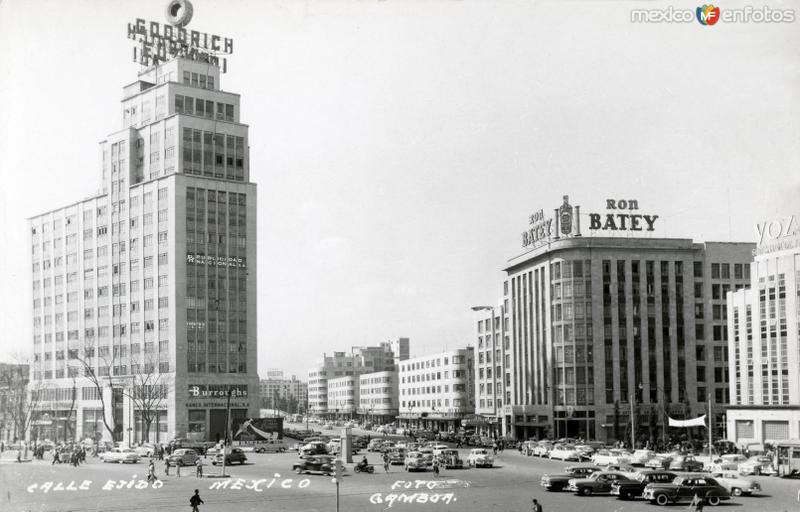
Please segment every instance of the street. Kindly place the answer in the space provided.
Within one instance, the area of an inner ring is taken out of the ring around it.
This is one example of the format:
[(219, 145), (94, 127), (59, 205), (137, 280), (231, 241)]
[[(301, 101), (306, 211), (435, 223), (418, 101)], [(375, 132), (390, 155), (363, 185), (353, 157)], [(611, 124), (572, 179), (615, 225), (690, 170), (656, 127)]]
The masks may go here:
[[(173, 510), (188, 506), (193, 490), (198, 488), (205, 503), (200, 511), (336, 511), (336, 489), (330, 477), (312, 474), (296, 475), (290, 470), (297, 454), (248, 454), (248, 463), (227, 468), (230, 478), (213, 478), (221, 473), (221, 468), (212, 466), (209, 458), (204, 468), (206, 478), (199, 479), (194, 476), (194, 468), (184, 468), (179, 479), (172, 467), (170, 477), (164, 477), (163, 463), (156, 461), (157, 474), (161, 481), (155, 489), (145, 481), (147, 464), (144, 460), (136, 464), (106, 464), (91, 458), (83, 466), (51, 465), (49, 460), (18, 463), (6, 451), (0, 469), (0, 488), (4, 489), (1, 510), (14, 512), (33, 511), (78, 511)], [(391, 466), (389, 474), (385, 474), (378, 454), (368, 453), (369, 462), (376, 465), (375, 474), (355, 474), (350, 463), (340, 486), (340, 511), (408, 510), (511, 511), (529, 511), (532, 497), (538, 498), (545, 511), (656, 511), (659, 507), (640, 501), (621, 501), (609, 496), (578, 497), (566, 492), (548, 493), (539, 486), (539, 479), (545, 473), (560, 472), (567, 463), (524, 456), (512, 449), (498, 454), (494, 468), (444, 471), (436, 481), (432, 472), (406, 473), (401, 466)], [(719, 506), (719, 510), (774, 512), (798, 510), (796, 496), (800, 481), (767, 477), (755, 477), (763, 487), (763, 496), (736, 498)], [(688, 504), (665, 507), (669, 510), (685, 510)], [(469, 449), (461, 449), (461, 455), (465, 458)], [(353, 461), (361, 460), (363, 450)]]

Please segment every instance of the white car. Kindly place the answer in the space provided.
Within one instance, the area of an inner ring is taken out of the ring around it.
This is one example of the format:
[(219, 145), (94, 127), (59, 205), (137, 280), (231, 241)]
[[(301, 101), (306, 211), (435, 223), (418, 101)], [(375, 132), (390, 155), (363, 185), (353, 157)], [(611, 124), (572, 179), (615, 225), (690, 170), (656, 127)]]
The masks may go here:
[(155, 446), (149, 443), (145, 443), (140, 446), (136, 447), (134, 451), (141, 457), (153, 457), (155, 452)]
[(437, 456), (444, 450), (450, 449), (447, 445), (443, 444), (436, 444), (431, 447), (433, 451), (433, 456)]
[(717, 481), (717, 482), (728, 490), (732, 496), (749, 495), (761, 492), (761, 485), (752, 480), (743, 478), (738, 475), (736, 471), (729, 471), (716, 471), (711, 474)]
[(558, 459), (564, 461), (572, 460), (573, 461), (578, 461), (580, 458), (580, 453), (574, 447), (565, 445), (560, 445), (556, 444), (550, 451), (548, 455), (550, 459)]
[(712, 471), (737, 471), (739, 465), (747, 461), (747, 457), (741, 454), (726, 454), (714, 460), (708, 469)]
[(534, 447), (532, 452), (534, 456), (542, 457), (546, 457), (553, 448), (553, 443), (546, 441), (539, 441), (537, 445)]
[(610, 450), (600, 450), (593, 455), (591, 460), (593, 464), (602, 466), (613, 465), (630, 464), (631, 454), (625, 451), (616, 449), (612, 449)]
[(483, 448), (473, 448), (467, 458), (467, 462), (470, 467), (493, 467), (493, 458), (487, 449)]
[(772, 474), (776, 473), (773, 467), (772, 459), (768, 456), (760, 455), (758, 456), (753, 456), (738, 465), (738, 472), (743, 475), (749, 475)]
[(632, 465), (639, 465), (644, 466), (646, 462), (655, 457), (656, 453), (652, 450), (640, 449), (636, 449), (630, 457), (629, 463)]
[(102, 453), (100, 456), (101, 461), (105, 462), (130, 463), (137, 463), (139, 460), (139, 455), (133, 450), (129, 448), (114, 448)]

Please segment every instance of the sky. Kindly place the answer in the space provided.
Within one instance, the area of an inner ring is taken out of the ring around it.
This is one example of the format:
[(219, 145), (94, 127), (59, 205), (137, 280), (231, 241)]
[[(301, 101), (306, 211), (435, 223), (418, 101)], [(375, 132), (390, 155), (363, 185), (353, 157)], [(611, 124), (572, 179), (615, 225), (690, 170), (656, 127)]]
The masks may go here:
[[(409, 336), (412, 357), (472, 343), (475, 306), (498, 304), (506, 261), (522, 252), (521, 235), (535, 210), (552, 211), (566, 195), (585, 212), (604, 212), (606, 199), (637, 199), (642, 213), (660, 215), (655, 235), (714, 241), (755, 241), (755, 223), (800, 209), (800, 20), (793, 23), (631, 23), (631, 9), (695, 9), (699, 3), (599, 1), (317, 1), (195, 0), (191, 29), (234, 38), (234, 49), (220, 87), (241, 94), (241, 121), (249, 125), (251, 178), (258, 186), (258, 371), (276, 367), (305, 380), (308, 368), (324, 353)], [(0, 286), (0, 360), (24, 353), (31, 344), (30, 255), (27, 217), (89, 197), (99, 187), (99, 141), (122, 127), (121, 87), (135, 80), (140, 67), (131, 60), (133, 44), (126, 37), (127, 24), (138, 17), (164, 23), (165, 0), (0, 0), (0, 16)], [(794, 9), (800, 19), (800, 2), (758, 2), (772, 9)], [(723, 9), (741, 8), (747, 3), (725, 2)]]

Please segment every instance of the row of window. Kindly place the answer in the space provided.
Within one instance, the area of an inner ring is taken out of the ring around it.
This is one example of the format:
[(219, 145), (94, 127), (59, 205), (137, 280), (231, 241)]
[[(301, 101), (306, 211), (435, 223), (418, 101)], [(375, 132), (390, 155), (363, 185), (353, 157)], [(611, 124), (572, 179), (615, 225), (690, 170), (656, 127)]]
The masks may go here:
[(220, 102), (216, 102), (216, 111), (214, 101), (207, 100), (176, 94), (174, 104), (176, 113), (192, 115), (231, 122), (234, 122), (234, 105)]

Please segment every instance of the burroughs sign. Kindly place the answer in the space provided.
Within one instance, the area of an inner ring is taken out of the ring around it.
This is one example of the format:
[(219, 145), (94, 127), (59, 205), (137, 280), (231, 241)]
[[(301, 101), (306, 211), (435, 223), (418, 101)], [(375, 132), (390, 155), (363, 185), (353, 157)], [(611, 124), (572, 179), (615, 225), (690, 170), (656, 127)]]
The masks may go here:
[(188, 393), (191, 398), (218, 398), (227, 397), (230, 389), (230, 393), (231, 398), (239, 398), (248, 396), (248, 385), (203, 385), (205, 384), (196, 385), (188, 384)]
[(227, 71), (227, 59), (216, 56), (219, 54), (233, 54), (233, 40), (216, 35), (208, 34), (156, 22), (148, 22), (143, 19), (137, 18), (135, 23), (128, 23), (127, 38), (139, 42), (139, 46), (134, 48), (133, 57), (134, 61), (146, 66), (156, 65), (175, 57), (180, 57), (202, 62), (207, 62), (220, 68), (223, 73)]

